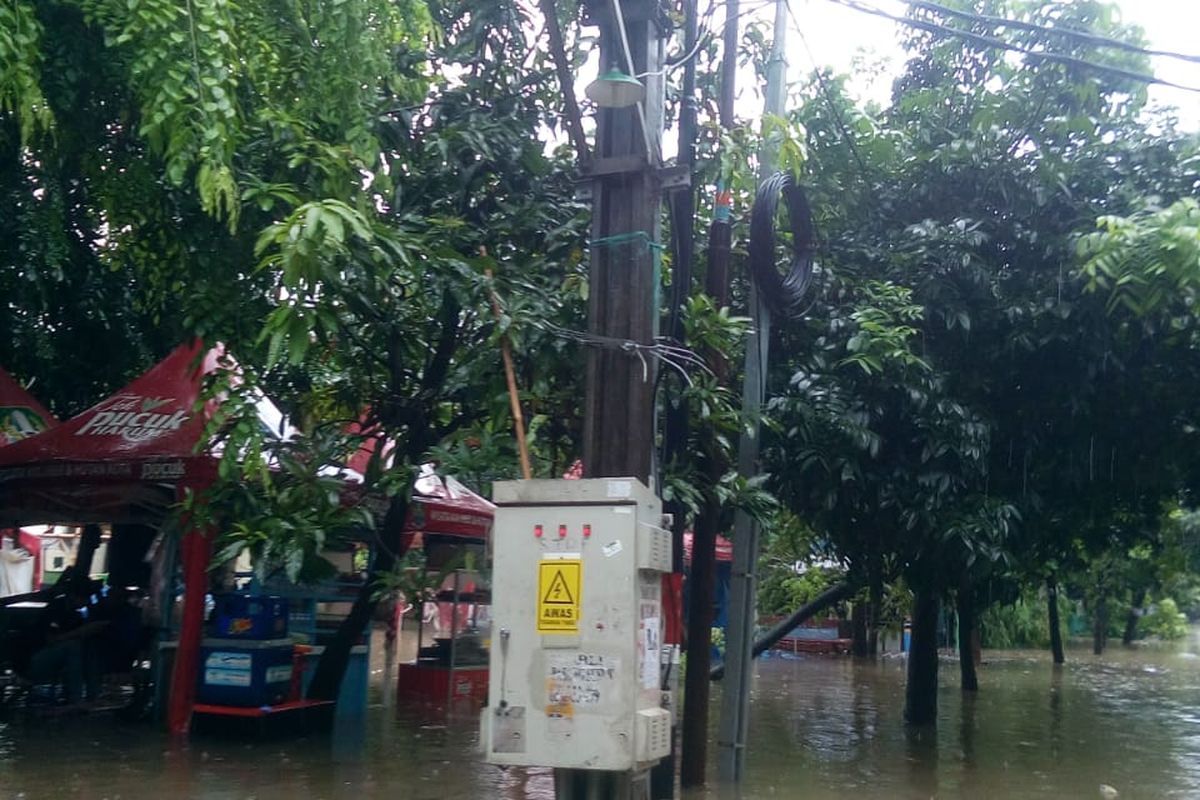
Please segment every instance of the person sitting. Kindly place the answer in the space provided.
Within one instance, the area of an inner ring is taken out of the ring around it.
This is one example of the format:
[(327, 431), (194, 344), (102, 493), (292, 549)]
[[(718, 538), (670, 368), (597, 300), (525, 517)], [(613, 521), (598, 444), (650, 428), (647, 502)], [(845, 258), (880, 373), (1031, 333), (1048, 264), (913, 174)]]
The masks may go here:
[(62, 686), (66, 702), (70, 705), (78, 705), (82, 699), (95, 700), (99, 693), (101, 672), (98, 652), (88, 641), (107, 627), (108, 621), (99, 614), (99, 598), (86, 578), (78, 578), (65, 572), (59, 582), (63, 589), (50, 597), (39, 624), (31, 630), (16, 661), (16, 671), (32, 684), (53, 684)]

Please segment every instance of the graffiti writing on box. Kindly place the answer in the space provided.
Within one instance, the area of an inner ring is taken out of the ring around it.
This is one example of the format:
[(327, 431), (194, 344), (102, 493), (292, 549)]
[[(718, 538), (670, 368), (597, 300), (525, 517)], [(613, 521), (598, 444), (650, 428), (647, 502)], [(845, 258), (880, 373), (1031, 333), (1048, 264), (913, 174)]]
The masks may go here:
[(578, 654), (556, 654), (549, 657), (546, 667), (547, 701), (550, 705), (573, 706), (594, 706), (603, 703), (613, 690), (614, 682), (619, 671), (619, 660), (609, 656), (582, 653)]

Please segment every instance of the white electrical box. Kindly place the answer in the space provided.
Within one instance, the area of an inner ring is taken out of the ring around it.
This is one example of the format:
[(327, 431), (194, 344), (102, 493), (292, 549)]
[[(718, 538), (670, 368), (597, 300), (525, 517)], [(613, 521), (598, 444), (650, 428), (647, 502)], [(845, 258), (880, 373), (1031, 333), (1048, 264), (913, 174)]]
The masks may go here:
[(494, 489), (493, 629), (490, 650), (489, 702), (481, 721), (481, 739), (489, 763), (623, 772), (647, 765), (667, 755), (670, 746), (671, 714), (661, 707), (661, 665), (663, 618), (660, 575), (671, 569), (671, 538), (663, 524), (660, 501), (640, 481), (632, 478), (516, 481), (496, 483)]

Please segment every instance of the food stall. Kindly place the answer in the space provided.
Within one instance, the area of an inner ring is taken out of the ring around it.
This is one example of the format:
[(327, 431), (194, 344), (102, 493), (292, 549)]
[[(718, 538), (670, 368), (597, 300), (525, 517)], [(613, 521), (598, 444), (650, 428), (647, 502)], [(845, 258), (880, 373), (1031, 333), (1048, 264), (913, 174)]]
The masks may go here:
[(406, 703), (447, 708), (458, 702), (479, 703), (486, 697), (490, 635), (490, 582), (488, 578), (489, 540), (495, 506), (452, 478), (427, 474), (417, 481), (414, 497), (416, 512), (410, 522), (414, 536), (411, 547), (421, 553), (420, 565), (409, 570), (407, 600), (413, 605), (416, 642), (416, 657), (397, 666), (397, 697)]

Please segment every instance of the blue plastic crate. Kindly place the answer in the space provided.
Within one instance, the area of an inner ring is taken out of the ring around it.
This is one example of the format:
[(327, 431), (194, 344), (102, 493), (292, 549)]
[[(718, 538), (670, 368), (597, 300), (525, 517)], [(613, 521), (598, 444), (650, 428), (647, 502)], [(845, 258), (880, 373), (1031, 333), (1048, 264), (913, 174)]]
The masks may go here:
[(293, 645), (290, 639), (255, 641), (235, 639), (204, 639), (201, 650), (201, 663), (197, 700), (207, 704), (246, 707), (257, 707), (276, 704), (286, 699), (292, 682), (293, 660)]
[(218, 638), (260, 640), (278, 639), (288, 635), (288, 602), (286, 598), (270, 595), (255, 595), (227, 594), (216, 596), (212, 625), (212, 635)]

